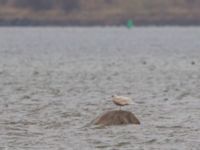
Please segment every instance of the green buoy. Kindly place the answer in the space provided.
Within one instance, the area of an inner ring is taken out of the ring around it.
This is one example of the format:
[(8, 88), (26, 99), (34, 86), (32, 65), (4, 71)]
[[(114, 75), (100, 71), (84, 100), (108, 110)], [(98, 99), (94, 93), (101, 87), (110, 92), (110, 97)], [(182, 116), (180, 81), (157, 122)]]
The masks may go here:
[(129, 29), (133, 27), (134, 25), (132, 20), (130, 18), (127, 22), (127, 28), (129, 28)]

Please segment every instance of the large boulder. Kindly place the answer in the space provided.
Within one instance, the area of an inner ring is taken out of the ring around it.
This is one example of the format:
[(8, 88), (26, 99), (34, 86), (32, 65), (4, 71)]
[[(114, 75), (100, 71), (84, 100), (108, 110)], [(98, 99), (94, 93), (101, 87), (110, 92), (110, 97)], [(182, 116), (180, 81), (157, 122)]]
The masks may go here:
[(119, 110), (115, 110), (113, 111), (109, 111), (100, 116), (95, 119), (92, 123), (96, 125), (101, 125), (105, 126), (112, 125), (117, 125), (134, 124), (140, 124), (140, 122), (132, 112)]

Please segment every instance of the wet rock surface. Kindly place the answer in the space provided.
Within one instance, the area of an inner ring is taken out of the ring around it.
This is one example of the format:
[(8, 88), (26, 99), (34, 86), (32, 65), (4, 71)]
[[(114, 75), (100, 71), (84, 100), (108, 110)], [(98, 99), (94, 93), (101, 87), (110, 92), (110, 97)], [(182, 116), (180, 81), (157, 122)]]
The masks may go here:
[(109, 111), (98, 117), (93, 121), (93, 124), (98, 125), (102, 125), (106, 126), (113, 125), (118, 125), (135, 124), (140, 124), (140, 122), (132, 112), (120, 110), (115, 110), (113, 111)]

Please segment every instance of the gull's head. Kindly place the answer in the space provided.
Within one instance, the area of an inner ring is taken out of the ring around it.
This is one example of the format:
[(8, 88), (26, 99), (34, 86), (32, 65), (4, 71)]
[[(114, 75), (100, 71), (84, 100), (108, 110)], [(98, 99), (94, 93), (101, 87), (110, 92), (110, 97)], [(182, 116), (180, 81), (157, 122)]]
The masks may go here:
[(110, 97), (114, 98), (118, 96), (117, 95), (113, 95)]

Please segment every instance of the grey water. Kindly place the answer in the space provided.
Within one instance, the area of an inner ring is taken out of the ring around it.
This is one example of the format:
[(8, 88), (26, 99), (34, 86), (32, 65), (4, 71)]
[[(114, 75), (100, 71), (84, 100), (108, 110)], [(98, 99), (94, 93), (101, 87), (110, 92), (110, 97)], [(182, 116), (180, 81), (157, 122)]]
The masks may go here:
[[(123, 27), (94, 27), (90, 28), (50, 27), (25, 27), (0, 28), (0, 150), (92, 150), (96, 149), (115, 150), (188, 150), (199, 150), (200, 144), (200, 27), (194, 27), (136, 27), (131, 29), (127, 29)], [(125, 95), (132, 98), (135, 104), (122, 108), (134, 113), (140, 121), (142, 125), (135, 125), (100, 127), (89, 124), (94, 118), (103, 113), (110, 110), (120, 109), (111, 102), (111, 94)]]

